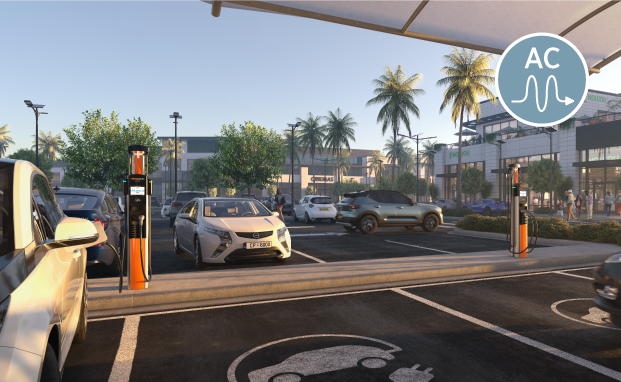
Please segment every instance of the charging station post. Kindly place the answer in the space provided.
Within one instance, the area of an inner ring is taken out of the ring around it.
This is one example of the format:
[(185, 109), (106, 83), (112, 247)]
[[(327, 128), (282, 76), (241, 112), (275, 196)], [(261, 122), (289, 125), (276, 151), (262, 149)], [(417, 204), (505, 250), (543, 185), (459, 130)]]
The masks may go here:
[(528, 187), (526, 183), (520, 183), (520, 164), (512, 164), (507, 167), (509, 167), (508, 174), (510, 177), (511, 190), (510, 223), (510, 251), (513, 257), (527, 258), (528, 244)]
[(152, 183), (148, 179), (148, 163), (149, 147), (140, 145), (133, 145), (128, 147), (129, 159), (129, 168), (127, 180), (124, 181), (124, 193), (126, 201), (126, 239), (125, 252), (127, 260), (127, 270), (129, 289), (147, 289), (151, 276), (151, 205)]

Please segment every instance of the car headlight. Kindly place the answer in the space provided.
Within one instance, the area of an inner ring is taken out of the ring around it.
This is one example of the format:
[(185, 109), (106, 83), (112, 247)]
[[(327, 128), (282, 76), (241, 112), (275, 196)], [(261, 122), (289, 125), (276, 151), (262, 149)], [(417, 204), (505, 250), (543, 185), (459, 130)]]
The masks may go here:
[(216, 230), (205, 227), (204, 230), (209, 233), (219, 236), (220, 240), (220, 244), (211, 256), (212, 258), (216, 257), (226, 250), (232, 243), (232, 239), (230, 234), (228, 231), (224, 231)]
[(607, 263), (617, 263), (621, 262), (621, 253), (618, 253), (611, 256), (607, 259), (604, 261)]
[(0, 304), (0, 332), (2, 329), (3, 325), (6, 318), (10, 301), (10, 296), (9, 296), (1, 303)]
[(287, 228), (285, 227), (283, 227), (277, 230), (278, 240), (282, 242), (283, 241), (287, 240), (286, 239), (285, 233), (287, 232)]

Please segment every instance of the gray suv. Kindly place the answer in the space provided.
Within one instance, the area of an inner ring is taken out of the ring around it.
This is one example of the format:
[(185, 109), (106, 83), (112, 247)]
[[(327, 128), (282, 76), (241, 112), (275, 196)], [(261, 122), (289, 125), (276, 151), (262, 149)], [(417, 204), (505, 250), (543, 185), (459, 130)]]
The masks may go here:
[(420, 226), (426, 231), (431, 232), (436, 230), (439, 225), (443, 224), (443, 217), (441, 208), (428, 204), (414, 203), (407, 196), (395, 191), (381, 191), (362, 191), (345, 194), (343, 199), (337, 205), (337, 213), (336, 220), (349, 224), (344, 226), (346, 230), (353, 231), (358, 229), (365, 234), (371, 234), (379, 227), (395, 227), (399, 226), (411, 229)]
[(193, 191), (178, 191), (170, 205), (170, 210), (169, 214), (170, 218), (170, 226), (173, 227), (176, 217), (177, 213), (183, 209), (188, 202), (195, 198), (200, 198), (207, 197), (207, 194), (205, 192)]

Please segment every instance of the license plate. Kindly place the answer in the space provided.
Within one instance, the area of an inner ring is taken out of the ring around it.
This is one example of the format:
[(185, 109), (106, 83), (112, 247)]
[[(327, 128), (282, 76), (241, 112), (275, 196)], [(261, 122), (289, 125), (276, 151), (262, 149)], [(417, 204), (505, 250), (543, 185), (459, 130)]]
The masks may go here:
[(263, 242), (245, 243), (244, 245), (245, 249), (265, 248), (269, 248), (272, 247), (271, 241), (266, 241), (268, 242)]
[(331, 209), (327, 208), (320, 208), (320, 211), (328, 211)]
[(337, 215), (337, 219), (341, 219), (342, 217), (342, 215)]

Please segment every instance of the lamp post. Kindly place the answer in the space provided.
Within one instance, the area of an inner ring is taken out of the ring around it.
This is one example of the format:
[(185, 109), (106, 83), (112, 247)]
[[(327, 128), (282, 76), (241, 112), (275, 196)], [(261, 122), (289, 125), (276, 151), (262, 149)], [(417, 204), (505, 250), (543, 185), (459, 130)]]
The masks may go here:
[(34, 104), (29, 100), (23, 100), (26, 105), (26, 106), (32, 109), (35, 115), (36, 119), (36, 123), (35, 146), (35, 164), (37, 167), (39, 166), (38, 157), (39, 152), (38, 149), (39, 148), (38, 143), (38, 121), (39, 115), (44, 114), (49, 114), (46, 112), (39, 112), (39, 109), (45, 107), (45, 105), (35, 104)]
[(400, 134), (397, 134), (400, 136), (412, 139), (416, 141), (416, 149), (417, 147), (416, 156), (417, 172), (416, 191), (416, 202), (420, 201), (419, 200), (418, 183), (419, 175), (419, 143), (421, 140), (437, 138), (438, 137), (431, 137), (419, 138), (422, 133), (411, 136), (408, 136)]
[[(498, 147), (499, 149), (499, 165), (498, 167), (500, 171), (502, 168), (502, 144), (505, 144), (505, 140), (499, 139), (496, 143), (488, 142)], [(499, 181), (499, 199), (504, 201), (502, 197), (502, 183), (503, 182)]]
[(177, 192), (177, 127), (178, 119), (182, 119), (182, 117), (178, 112), (174, 112), (173, 115), (170, 115), (170, 118), (174, 118), (175, 130), (174, 153), (175, 153), (174, 157), (175, 167), (174, 165), (174, 169), (175, 177), (174, 175), (175, 185), (174, 184), (175, 195)]
[(291, 188), (291, 199), (293, 205), (295, 199), (294, 196), (294, 158), (293, 160), (294, 154), (294, 133), (295, 129), (301, 125), (301, 122), (298, 122), (294, 124), (286, 124), (290, 127), (291, 135)]
[(549, 137), (550, 143), (550, 166), (549, 193), (550, 203), (549, 212), (549, 216), (552, 216), (552, 154), (553, 150), (552, 143), (552, 133), (558, 131), (558, 129), (552, 126), (547, 126), (549, 127), (545, 127), (545, 131), (543, 132)]

